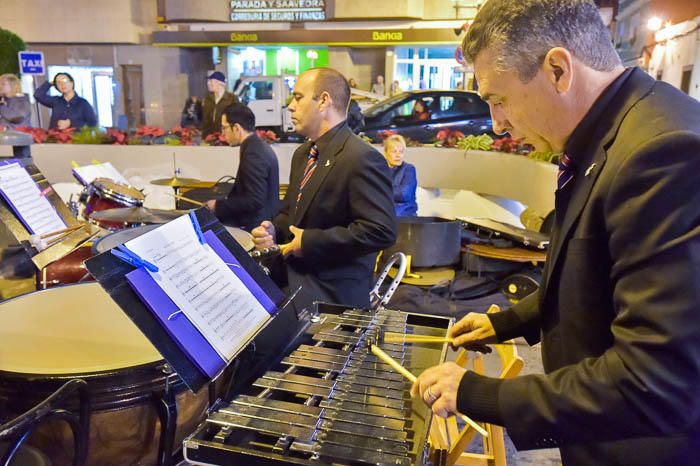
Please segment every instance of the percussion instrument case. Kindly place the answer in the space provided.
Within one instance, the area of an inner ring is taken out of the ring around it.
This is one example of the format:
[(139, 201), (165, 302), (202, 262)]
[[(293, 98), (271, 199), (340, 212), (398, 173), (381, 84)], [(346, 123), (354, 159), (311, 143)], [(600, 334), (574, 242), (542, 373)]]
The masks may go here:
[[(125, 275), (136, 269), (107, 251), (86, 261), (86, 267), (105, 290), (148, 339), (191, 390), (195, 392), (213, 380), (193, 362), (128, 283)], [(261, 339), (270, 339), (274, 341), (291, 341), (299, 330), (296, 324), (297, 318), (291, 308), (280, 309), (285, 295), (253, 260), (248, 253), (235, 241), (216, 217), (205, 208), (201, 208), (194, 213), (203, 232), (212, 231), (223, 244), (233, 255), (273, 302), (279, 310), (258, 333), (249, 345), (255, 345)]]

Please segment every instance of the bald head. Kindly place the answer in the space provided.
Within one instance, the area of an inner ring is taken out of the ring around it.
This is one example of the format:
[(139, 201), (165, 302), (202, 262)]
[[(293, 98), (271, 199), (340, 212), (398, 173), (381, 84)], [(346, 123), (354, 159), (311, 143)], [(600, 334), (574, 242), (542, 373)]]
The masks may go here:
[(350, 87), (346, 79), (341, 73), (334, 69), (330, 68), (316, 68), (308, 71), (311, 75), (313, 82), (313, 95), (314, 99), (319, 99), (323, 92), (327, 92), (331, 99), (333, 109), (344, 117), (346, 116), (350, 98)]

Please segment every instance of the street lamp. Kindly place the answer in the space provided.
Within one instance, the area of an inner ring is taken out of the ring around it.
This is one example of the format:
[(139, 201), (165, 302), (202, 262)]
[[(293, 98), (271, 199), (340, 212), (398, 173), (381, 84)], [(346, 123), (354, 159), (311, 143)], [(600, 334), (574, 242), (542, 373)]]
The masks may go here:
[(318, 52), (315, 50), (311, 49), (306, 52), (306, 56), (310, 61), (311, 68), (314, 68), (316, 58), (317, 60), (318, 58)]
[(655, 32), (659, 30), (661, 28), (662, 24), (662, 19), (657, 16), (653, 16), (648, 20), (647, 25), (647, 27), (650, 31)]

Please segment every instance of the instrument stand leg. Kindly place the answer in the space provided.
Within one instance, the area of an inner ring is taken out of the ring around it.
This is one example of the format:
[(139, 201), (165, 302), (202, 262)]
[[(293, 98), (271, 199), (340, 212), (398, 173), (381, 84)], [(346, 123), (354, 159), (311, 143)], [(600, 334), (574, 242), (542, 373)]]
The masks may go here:
[(158, 458), (157, 466), (170, 466), (172, 463), (173, 452), (175, 440), (175, 433), (177, 425), (177, 405), (174, 392), (166, 389), (164, 393), (155, 400), (161, 427), (160, 436)]

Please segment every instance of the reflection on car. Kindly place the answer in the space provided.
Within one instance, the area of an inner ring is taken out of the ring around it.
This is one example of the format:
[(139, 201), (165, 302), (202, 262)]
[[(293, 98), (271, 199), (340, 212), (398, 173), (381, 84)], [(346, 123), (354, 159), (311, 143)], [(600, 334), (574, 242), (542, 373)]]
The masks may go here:
[(363, 132), (375, 142), (379, 142), (383, 139), (382, 135), (389, 131), (423, 143), (433, 142), (437, 133), (442, 129), (458, 130), (467, 135), (493, 134), (492, 122), (488, 106), (475, 92), (455, 90), (423, 90), (400, 93), (369, 108), (363, 112), (365, 123), (356, 131)]

